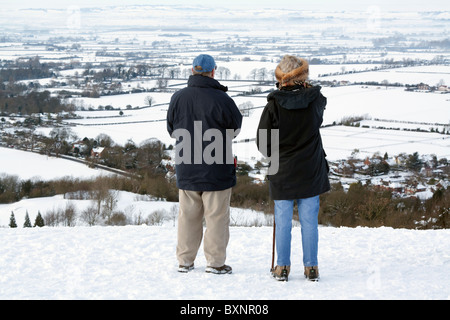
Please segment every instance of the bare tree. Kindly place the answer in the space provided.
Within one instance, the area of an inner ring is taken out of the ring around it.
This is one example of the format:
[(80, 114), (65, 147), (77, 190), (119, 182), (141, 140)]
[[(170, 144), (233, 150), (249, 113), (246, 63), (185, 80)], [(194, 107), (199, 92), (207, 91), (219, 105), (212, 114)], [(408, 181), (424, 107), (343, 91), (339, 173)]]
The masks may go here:
[(145, 99), (145, 104), (150, 107), (151, 107), (154, 102), (154, 98), (151, 96), (146, 96)]
[(219, 79), (223, 79), (227, 80), (229, 77), (231, 73), (229, 69), (225, 67), (218, 67), (216, 72), (218, 76)]
[(249, 75), (249, 78), (252, 80), (256, 80), (258, 73), (258, 69), (254, 68), (256, 69), (252, 69)]
[(71, 227), (75, 226), (76, 216), (77, 216), (76, 209), (75, 205), (71, 202), (67, 202), (65, 210), (62, 213), (61, 222), (65, 225), (63, 226)]
[(115, 190), (109, 190), (104, 200), (103, 210), (102, 213), (102, 217), (107, 220), (106, 221), (107, 224), (111, 224), (111, 218), (117, 205), (119, 193), (119, 191)]
[(92, 226), (98, 223), (100, 216), (99, 212), (98, 212), (96, 207), (94, 203), (93, 205), (92, 205), (84, 210), (81, 215), (81, 219), (85, 222), (90, 226)]
[(239, 108), (239, 110), (244, 117), (249, 117), (251, 113), (252, 110), (251, 110), (254, 106), (252, 102), (251, 101), (247, 101), (247, 102), (240, 104), (238, 108)]
[(162, 209), (160, 209), (155, 211), (150, 214), (149, 215), (147, 219), (147, 224), (152, 226), (154, 225), (161, 226), (163, 223), (165, 219), (165, 215), (167, 214), (166, 210)]
[(259, 80), (264, 81), (269, 77), (269, 74), (267, 69), (265, 68), (260, 68), (259, 70), (258, 68), (257, 75)]
[(157, 86), (159, 89), (163, 89), (167, 87), (168, 83), (168, 80), (163, 78), (161, 78), (157, 80)]
[(109, 193), (108, 183), (107, 180), (101, 178), (97, 178), (94, 183), (94, 190), (91, 191), (91, 195), (93, 203), (92, 207), (95, 208), (97, 216), (101, 216), (102, 212), (101, 213), (102, 203), (108, 197)]
[(51, 226), (56, 227), (59, 223), (59, 216), (58, 212), (54, 209), (50, 209), (50, 210), (46, 212), (43, 218), (46, 226)]
[(175, 227), (175, 223), (179, 213), (179, 209), (177, 205), (173, 205), (170, 209), (168, 216), (168, 217), (172, 219), (173, 223), (173, 227)]

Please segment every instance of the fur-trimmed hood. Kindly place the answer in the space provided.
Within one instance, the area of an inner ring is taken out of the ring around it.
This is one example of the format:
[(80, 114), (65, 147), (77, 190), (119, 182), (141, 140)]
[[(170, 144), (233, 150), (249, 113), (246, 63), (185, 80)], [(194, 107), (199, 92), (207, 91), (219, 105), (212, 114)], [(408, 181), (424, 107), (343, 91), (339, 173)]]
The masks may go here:
[(307, 80), (309, 75), (309, 63), (305, 59), (299, 58), (292, 56), (286, 55), (281, 61), (275, 70), (275, 74), (276, 78), (281, 85), (282, 86), (292, 81), (303, 81), (303, 82)]

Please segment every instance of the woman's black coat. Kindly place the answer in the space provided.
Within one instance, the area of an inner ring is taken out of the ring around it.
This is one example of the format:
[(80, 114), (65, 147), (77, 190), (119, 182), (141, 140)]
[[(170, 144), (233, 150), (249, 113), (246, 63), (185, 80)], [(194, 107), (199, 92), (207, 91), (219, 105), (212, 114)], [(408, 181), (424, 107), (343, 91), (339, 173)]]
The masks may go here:
[[(277, 173), (268, 176), (270, 183), (270, 193), (273, 200), (289, 200), (309, 198), (326, 192), (330, 190), (328, 175), (329, 169), (319, 129), (323, 121), (323, 114), (328, 100), (320, 93), (321, 86), (306, 87), (299, 85), (272, 92), (267, 98), (268, 102), (262, 114), (258, 128), (257, 139), (258, 149), (262, 151), (267, 150), (265, 156), (272, 156), (272, 148), (270, 136), (272, 129), (279, 129), (279, 168)], [(268, 146), (263, 148), (260, 144), (260, 129), (268, 129)], [(276, 161), (272, 158), (270, 162)]]

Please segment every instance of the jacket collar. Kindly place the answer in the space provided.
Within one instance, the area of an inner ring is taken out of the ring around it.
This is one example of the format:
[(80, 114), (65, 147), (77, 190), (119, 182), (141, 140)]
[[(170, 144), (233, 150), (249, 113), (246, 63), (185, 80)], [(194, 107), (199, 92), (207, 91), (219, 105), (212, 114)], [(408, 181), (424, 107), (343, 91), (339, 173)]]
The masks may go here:
[(193, 75), (189, 77), (188, 83), (188, 87), (189, 87), (211, 88), (220, 90), (226, 92), (228, 91), (228, 87), (222, 85), (216, 80), (212, 78), (200, 75)]

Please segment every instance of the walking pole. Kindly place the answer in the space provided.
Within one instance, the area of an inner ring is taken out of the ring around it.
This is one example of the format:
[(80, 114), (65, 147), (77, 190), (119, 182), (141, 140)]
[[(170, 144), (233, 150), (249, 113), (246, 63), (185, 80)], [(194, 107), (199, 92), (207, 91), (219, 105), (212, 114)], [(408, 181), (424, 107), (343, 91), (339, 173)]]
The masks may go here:
[(274, 213), (273, 228), (273, 236), (272, 253), (272, 258), (271, 273), (274, 269), (274, 265), (275, 253), (275, 243), (276, 227), (275, 219), (275, 215)]

